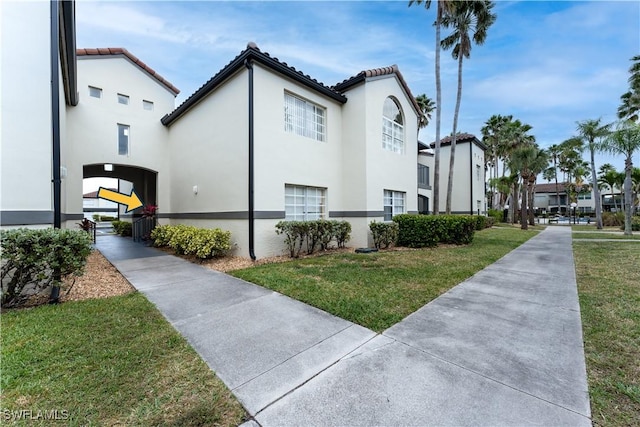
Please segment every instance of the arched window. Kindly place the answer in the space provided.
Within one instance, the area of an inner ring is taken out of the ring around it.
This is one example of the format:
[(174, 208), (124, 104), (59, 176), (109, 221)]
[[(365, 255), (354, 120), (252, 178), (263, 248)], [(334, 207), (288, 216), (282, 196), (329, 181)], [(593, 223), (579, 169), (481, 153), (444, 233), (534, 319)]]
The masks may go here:
[(383, 107), (383, 137), (382, 144), (384, 149), (402, 154), (404, 153), (404, 129), (403, 125), (404, 121), (402, 111), (397, 101), (391, 97), (385, 99)]

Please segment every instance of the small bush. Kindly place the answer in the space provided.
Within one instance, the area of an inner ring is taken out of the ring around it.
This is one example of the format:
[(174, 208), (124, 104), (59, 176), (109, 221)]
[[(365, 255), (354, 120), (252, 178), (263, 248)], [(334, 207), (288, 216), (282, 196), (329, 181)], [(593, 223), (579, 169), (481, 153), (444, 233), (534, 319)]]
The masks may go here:
[(0, 246), (2, 250), (1, 287), (1, 303), (3, 307), (15, 307), (25, 303), (30, 296), (41, 292), (50, 286), (58, 287), (62, 285), (62, 279), (73, 275), (77, 276), (82, 274), (87, 258), (91, 251), (91, 237), (85, 232), (79, 230), (57, 229), (43, 229), (35, 230), (22, 228), (11, 230), (0, 230)]
[(369, 225), (372, 235), (375, 247), (379, 249), (385, 249), (397, 243), (398, 237), (398, 224), (394, 222), (383, 222), (379, 223), (373, 220)]
[(206, 259), (223, 255), (231, 248), (231, 233), (218, 228), (212, 229), (196, 228), (198, 227), (179, 224), (180, 225), (164, 225), (155, 227), (151, 234), (151, 238), (154, 242), (154, 246), (161, 247), (170, 247), (176, 254), (193, 255), (202, 259)]
[(105, 215), (97, 214), (93, 214), (92, 216), (94, 221), (96, 222), (105, 221), (113, 221), (117, 219), (116, 217)]
[(495, 224), (495, 218), (491, 217), (487, 217), (485, 226), (486, 228), (490, 228), (494, 226)]
[(489, 209), (488, 212), (488, 216), (494, 219), (494, 223), (499, 223), (503, 221), (503, 211), (495, 209)]
[(394, 216), (393, 221), (398, 223), (399, 228), (398, 245), (410, 247), (431, 247), (435, 246), (439, 243), (464, 244), (468, 244), (472, 242), (478, 222), (478, 216), (464, 215), (414, 215), (405, 214)]
[(350, 238), (351, 224), (346, 221), (328, 220), (320, 219), (312, 221), (281, 221), (276, 224), (276, 234), (285, 236), (284, 243), (286, 244), (290, 257), (295, 258), (299, 257), (301, 251), (306, 242), (306, 250), (307, 254), (312, 254), (318, 248), (325, 250), (329, 249), (332, 241), (335, 239), (337, 247), (344, 247), (346, 243)]
[(603, 212), (602, 217), (604, 227), (605, 226), (614, 226), (618, 227), (620, 226), (624, 226), (624, 212)]
[[(631, 230), (634, 231), (640, 231), (640, 217), (637, 216), (633, 216), (631, 220)], [(620, 227), (621, 230), (625, 230), (623, 229), (625, 228), (624, 223)]]
[(475, 215), (476, 224), (476, 228), (474, 228), (478, 231), (485, 229), (486, 228), (487, 228), (486, 222), (487, 224), (487, 218), (486, 216), (478, 215), (476, 217)]
[(112, 225), (116, 233), (124, 237), (133, 235), (132, 234), (132, 223), (130, 222), (117, 220), (113, 220)]

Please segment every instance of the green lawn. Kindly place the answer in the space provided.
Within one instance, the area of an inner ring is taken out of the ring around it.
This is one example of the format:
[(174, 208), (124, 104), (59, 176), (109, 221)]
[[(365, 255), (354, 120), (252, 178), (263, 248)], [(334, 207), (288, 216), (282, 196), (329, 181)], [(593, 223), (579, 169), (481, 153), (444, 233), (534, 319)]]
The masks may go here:
[(627, 236), (620, 234), (616, 234), (605, 232), (585, 232), (575, 233), (575, 231), (572, 235), (574, 239), (610, 239), (635, 240), (640, 239), (640, 233), (633, 234), (632, 236)]
[(622, 230), (617, 226), (607, 226), (602, 228), (604, 229), (600, 230), (597, 230), (596, 226), (595, 221), (591, 221), (593, 222), (589, 225), (584, 224), (580, 225), (571, 225), (572, 231), (591, 231), (595, 232), (610, 231), (621, 232)]
[(274, 290), (376, 331), (381, 331), (398, 322), (411, 313), (509, 252), (538, 233), (511, 228), (485, 229), (476, 233), (473, 243), (467, 246), (443, 246), (431, 249), (389, 251), (370, 254), (343, 253), (303, 259), (277, 264), (267, 264), (231, 272), (235, 276)]
[[(236, 426), (246, 417), (243, 408), (188, 344), (141, 294), (134, 293), (123, 296), (11, 311), (2, 314), (2, 349), (1, 406), (3, 422), (10, 421), (12, 411), (31, 411), (31, 417), (58, 415), (60, 425), (161, 425), (166, 426), (225, 425)], [(50, 421), (42, 420), (36, 421), (23, 420), (15, 423), (21, 425), (48, 425)]]
[(640, 426), (640, 246), (633, 243), (599, 242), (589, 242), (575, 241), (573, 244), (585, 344), (585, 350), (591, 402), (592, 418), (595, 425), (612, 426)]

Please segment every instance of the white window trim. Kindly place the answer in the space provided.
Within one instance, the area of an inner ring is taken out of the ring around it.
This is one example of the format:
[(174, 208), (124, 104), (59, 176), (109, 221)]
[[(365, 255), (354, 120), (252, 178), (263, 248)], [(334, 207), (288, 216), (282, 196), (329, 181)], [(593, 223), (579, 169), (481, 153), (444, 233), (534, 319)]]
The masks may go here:
[[(143, 110), (149, 111), (153, 111), (154, 109), (154, 103), (153, 101), (145, 100), (143, 99), (142, 103), (143, 107)], [(151, 108), (146, 108), (149, 106)]]
[[(394, 216), (406, 213), (406, 192), (403, 192), (385, 189), (383, 192), (383, 201), (384, 221), (390, 221)], [(387, 208), (390, 208), (391, 212), (391, 217), (388, 217)]]
[[(397, 122), (396, 121), (385, 116), (384, 107), (383, 105), (383, 112), (382, 116), (383, 120), (382, 133), (382, 145), (383, 149), (399, 154), (405, 154), (404, 125)], [(385, 99), (385, 103), (389, 100), (394, 103), (404, 123), (404, 114), (398, 102), (392, 97), (390, 96)]]
[[(327, 218), (327, 189), (322, 187), (298, 186), (300, 185), (285, 184), (285, 220), (290, 221), (308, 221)], [(320, 203), (311, 203), (315, 201)]]
[(326, 119), (326, 108), (319, 105), (311, 101), (304, 99), (289, 92), (284, 91), (284, 126), (285, 132), (295, 134), (326, 143), (327, 124)]

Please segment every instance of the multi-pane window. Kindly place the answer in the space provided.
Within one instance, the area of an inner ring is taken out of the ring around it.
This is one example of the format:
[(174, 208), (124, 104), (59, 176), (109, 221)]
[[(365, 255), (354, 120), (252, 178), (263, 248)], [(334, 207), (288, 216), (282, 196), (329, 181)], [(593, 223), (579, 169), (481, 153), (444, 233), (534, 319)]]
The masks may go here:
[(401, 154), (405, 152), (404, 145), (404, 133), (402, 112), (399, 106), (395, 100), (389, 97), (385, 101), (383, 107), (383, 132), (382, 145), (384, 149)]
[(285, 220), (304, 221), (322, 219), (326, 218), (326, 189), (322, 188), (290, 185), (285, 185)]
[(97, 98), (101, 98), (102, 96), (102, 89), (100, 88), (89, 86), (89, 95), (92, 97)]
[(405, 208), (405, 197), (406, 193), (397, 191), (388, 190), (384, 190), (384, 221), (391, 221), (393, 216), (401, 214), (406, 213)]
[(128, 105), (129, 103), (129, 96), (127, 95), (121, 94), (117, 94), (118, 102), (119, 103), (124, 105)]
[(418, 187), (428, 189), (429, 187), (429, 167), (425, 165), (419, 164), (418, 165)]
[(592, 194), (589, 190), (588, 192), (583, 192), (578, 194), (578, 200), (591, 200), (592, 196)]
[(144, 110), (153, 111), (154, 107), (154, 103), (152, 101), (144, 100), (143, 101), (143, 108)]
[(284, 93), (284, 117), (285, 131), (291, 133), (307, 137), (320, 141), (326, 141), (326, 112), (324, 108), (310, 102), (294, 96), (288, 93)]
[(129, 133), (130, 129), (129, 125), (118, 124), (118, 155), (129, 155), (129, 137), (130, 137)]

